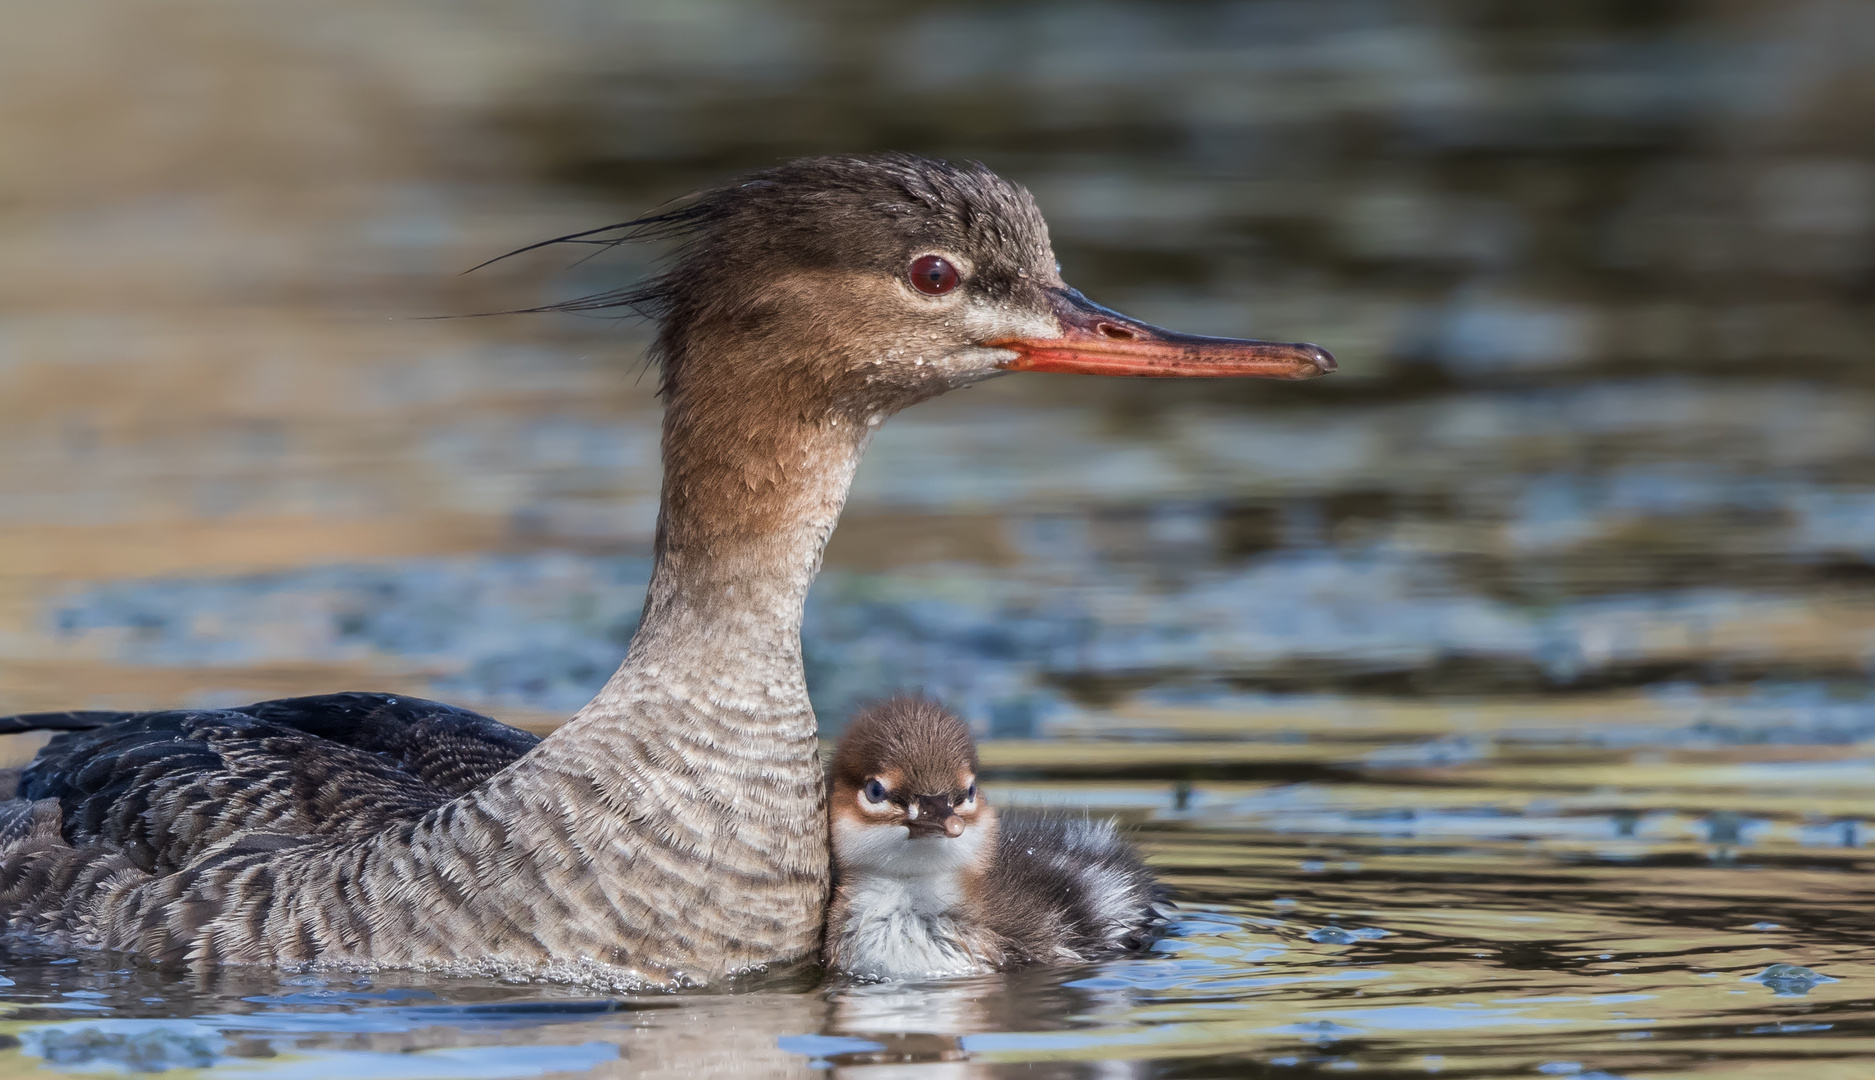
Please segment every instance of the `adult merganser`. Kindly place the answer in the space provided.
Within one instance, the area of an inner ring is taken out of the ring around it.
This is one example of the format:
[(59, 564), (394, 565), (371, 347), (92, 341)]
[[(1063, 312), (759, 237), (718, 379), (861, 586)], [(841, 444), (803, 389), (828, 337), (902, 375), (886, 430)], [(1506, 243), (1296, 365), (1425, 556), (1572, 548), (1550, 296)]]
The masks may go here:
[(837, 748), (830, 771), (829, 810), (836, 877), (823, 956), (828, 967), (848, 974), (881, 979), (913, 979), (989, 972), (1017, 962), (1080, 962), (1143, 946), (1161, 920), (1161, 887), (1109, 820), (1047, 815), (999, 817), (977, 784), (978, 755), (965, 722), (931, 701), (899, 697), (856, 716)]
[(1062, 283), (1041, 214), (1026, 191), (985, 169), (895, 155), (803, 159), (742, 178), (620, 227), (618, 235), (683, 240), (669, 271), (643, 285), (559, 308), (631, 307), (660, 321), (654, 355), (662, 364), (664, 479), (653, 572), (642, 620), (622, 665), (589, 705), (544, 741), (449, 705), (377, 694), (341, 694), (222, 709), (15, 718), (0, 730), (105, 724), (57, 737), (25, 771), (15, 800), (0, 804), (0, 915), (9, 931), (69, 948), (115, 949), (170, 963), (425, 969), (630, 987), (694, 983), (813, 956), (820, 939), (830, 879), (824, 789), (798, 639), (803, 603), (868, 437), (896, 410), (1007, 371), (1306, 379), (1334, 370), (1333, 358), (1315, 346), (1175, 335), (1095, 305)]

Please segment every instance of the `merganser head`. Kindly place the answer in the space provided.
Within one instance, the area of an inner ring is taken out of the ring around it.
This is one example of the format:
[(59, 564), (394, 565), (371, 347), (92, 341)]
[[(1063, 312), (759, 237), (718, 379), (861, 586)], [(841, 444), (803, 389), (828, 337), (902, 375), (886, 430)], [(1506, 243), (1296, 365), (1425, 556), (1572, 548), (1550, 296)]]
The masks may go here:
[(1029, 192), (976, 164), (961, 166), (900, 154), (799, 159), (696, 194), (637, 220), (548, 242), (612, 243), (670, 237), (684, 241), (667, 272), (646, 284), (555, 305), (543, 310), (629, 308), (658, 319), (666, 398), (673, 407), (777, 400), (809, 423), (843, 415), (869, 424), (925, 397), (1013, 370), (1163, 377), (1313, 378), (1336, 369), (1332, 356), (1315, 346), (1184, 335), (1149, 325), (1092, 303), (1062, 281), (1044, 220)]
[(831, 766), (829, 801), (835, 859), (843, 874), (870, 872), (911, 878), (964, 868), (990, 854), (996, 826), (995, 812), (975, 783), (979, 760), (966, 723), (933, 702), (915, 698), (897, 698), (869, 709), (854, 719), (840, 742)]

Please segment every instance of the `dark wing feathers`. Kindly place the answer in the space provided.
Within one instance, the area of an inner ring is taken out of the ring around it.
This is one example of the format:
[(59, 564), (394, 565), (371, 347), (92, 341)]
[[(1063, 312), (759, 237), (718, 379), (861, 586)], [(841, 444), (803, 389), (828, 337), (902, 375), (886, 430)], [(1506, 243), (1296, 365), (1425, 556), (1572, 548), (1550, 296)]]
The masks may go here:
[(1164, 889), (1110, 820), (1045, 813), (1014, 813), (1001, 816), (996, 860), (984, 883), (989, 926), (1003, 939), (1015, 959), (1047, 962), (1088, 959), (1148, 945), (1164, 922), (1157, 908), (1165, 898)]
[(46, 730), (85, 730), (100, 727), (137, 714), (111, 711), (68, 711), (42, 713), (22, 714), (0, 718), (0, 735)]
[(369, 833), (398, 820), (411, 820), (471, 788), (523, 755), (540, 739), (475, 713), (422, 699), (377, 694), (349, 693), (264, 702), (236, 709), (114, 714), (112, 723), (57, 735), (21, 774), (18, 794), (22, 800), (57, 800), (66, 843), (114, 849), (147, 873), (178, 868), (213, 850), (239, 850)]
[(528, 752), (541, 738), (470, 711), (424, 699), (367, 693), (344, 693), (261, 702), (236, 710), (261, 720), (290, 727), (319, 738), (394, 760), (400, 768), (451, 794), (464, 793)]

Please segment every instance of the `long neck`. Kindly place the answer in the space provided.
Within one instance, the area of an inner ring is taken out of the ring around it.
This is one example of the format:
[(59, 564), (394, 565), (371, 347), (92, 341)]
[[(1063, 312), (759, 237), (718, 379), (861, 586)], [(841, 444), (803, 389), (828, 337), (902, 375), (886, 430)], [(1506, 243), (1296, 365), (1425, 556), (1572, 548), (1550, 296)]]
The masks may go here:
[(824, 791), (815, 720), (804, 685), (799, 642), (802, 606), (863, 449), (867, 427), (817, 411), (750, 413), (700, 407), (682, 399), (666, 403), (664, 486), (656, 562), (641, 625), (618, 672), (579, 714), (509, 769), (432, 818), (433, 833), (414, 842), (444, 864), (484, 858), (487, 832), (504, 836), (501, 861), (476, 874), (487, 908), (520, 907), (534, 912), (512, 949), (537, 968), (576, 954), (629, 970), (649, 982), (719, 974), (809, 956), (819, 939), (829, 874)]
[(803, 677), (799, 636), (804, 602), (844, 503), (863, 448), (867, 428), (838, 417), (780, 419), (774, 414), (718, 419), (672, 408), (665, 420), (665, 472), (654, 568), (641, 621), (621, 668), (578, 719), (591, 724), (628, 720), (642, 701), (684, 702), (688, 710), (723, 723), (724, 733), (746, 739), (814, 737), (814, 720)]

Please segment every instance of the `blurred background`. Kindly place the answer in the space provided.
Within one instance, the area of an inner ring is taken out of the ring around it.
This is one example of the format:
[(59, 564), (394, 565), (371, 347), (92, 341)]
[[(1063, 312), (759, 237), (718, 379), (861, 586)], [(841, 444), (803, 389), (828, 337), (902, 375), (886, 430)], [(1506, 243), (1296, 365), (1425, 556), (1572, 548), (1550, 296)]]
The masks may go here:
[[(897, 417), (873, 444), (811, 603), (805, 635), (811, 687), (830, 731), (860, 699), (905, 686), (940, 694), (993, 737), (1296, 731), (1510, 716), (1526, 728), (1601, 726), (1605, 738), (1848, 741), (1875, 735), (1875, 315), (1875, 7), (1852, 0), (1621, 0), (1543, 5), (1481, 0), (885, 4), (842, 0), (149, 2), (136, 5), (7, 4), (0, 46), (0, 710), (231, 703), (329, 689), (382, 689), (440, 697), (543, 729), (579, 707), (617, 664), (641, 605), (657, 491), (657, 411), (637, 323), (562, 315), (430, 319), (555, 301), (635, 280), (658, 252), (621, 250), (578, 266), (553, 249), (461, 275), (482, 260), (549, 236), (621, 220), (710, 181), (798, 154), (893, 149), (982, 161), (1035, 191), (1069, 281), (1105, 304), (1186, 331), (1319, 341), (1342, 359), (1340, 375), (1308, 385), (1163, 385), (1039, 376), (1002, 379)], [(1439, 737), (1409, 753), (1465, 756), (1464, 739)]]

